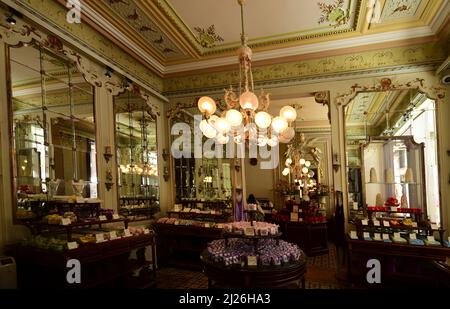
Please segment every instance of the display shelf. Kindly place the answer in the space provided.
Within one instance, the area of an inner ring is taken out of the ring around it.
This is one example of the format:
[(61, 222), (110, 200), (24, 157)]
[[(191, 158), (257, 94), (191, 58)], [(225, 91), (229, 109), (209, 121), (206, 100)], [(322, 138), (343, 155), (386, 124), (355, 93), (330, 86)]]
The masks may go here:
[(222, 234), (223, 238), (234, 238), (253, 239), (269, 239), (280, 238), (282, 235), (281, 231), (275, 234), (261, 235), (252, 235), (238, 234), (230, 232), (223, 232)]

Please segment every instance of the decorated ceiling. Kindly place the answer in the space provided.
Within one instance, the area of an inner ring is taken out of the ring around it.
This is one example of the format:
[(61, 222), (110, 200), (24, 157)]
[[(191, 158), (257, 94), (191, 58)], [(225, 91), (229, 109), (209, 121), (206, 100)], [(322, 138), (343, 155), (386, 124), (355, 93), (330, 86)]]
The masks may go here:
[[(159, 64), (161, 73), (173, 73), (229, 64), (224, 60), (233, 57), (240, 42), (241, 24), (239, 7), (236, 0), (102, 0), (98, 1), (85, 1), (86, 16), (105, 32), (113, 38), (127, 37), (128, 42), (121, 42), (128, 48), (140, 53), (141, 58), (154, 60)], [(320, 51), (320, 46), (315, 46), (336, 40), (355, 39), (355, 44), (360, 44), (359, 39), (375, 34), (406, 30), (426, 26), (431, 27), (433, 20), (445, 7), (447, 0), (378, 0), (374, 1), (356, 0), (319, 0), (309, 1), (287, 0), (246, 0), (244, 17), (246, 33), (258, 61), (275, 57), (271, 51), (297, 47), (314, 46), (310, 51)], [(382, 38), (373, 38), (364, 44), (383, 42)], [(399, 39), (414, 37), (414, 34), (403, 35), (399, 32)], [(329, 47), (324, 45), (321, 49), (329, 51)], [(344, 48), (337, 43), (336, 47)]]

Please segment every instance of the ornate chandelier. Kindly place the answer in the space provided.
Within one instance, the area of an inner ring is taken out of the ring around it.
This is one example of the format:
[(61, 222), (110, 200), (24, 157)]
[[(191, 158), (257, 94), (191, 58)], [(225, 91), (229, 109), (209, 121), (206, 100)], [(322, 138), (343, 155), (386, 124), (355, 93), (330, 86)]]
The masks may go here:
[(241, 144), (248, 140), (250, 143), (254, 143), (260, 146), (268, 145), (272, 147), (277, 146), (279, 142), (286, 143), (290, 142), (295, 135), (295, 131), (292, 126), (297, 117), (297, 112), (292, 106), (285, 106), (281, 108), (279, 116), (273, 117), (268, 113), (270, 102), (269, 95), (261, 91), (259, 98), (255, 95), (253, 77), (251, 68), (252, 54), (252, 50), (247, 44), (247, 39), (244, 29), (244, 22), (243, 7), (246, 0), (238, 0), (241, 10), (241, 24), (242, 28), (241, 39), (241, 46), (238, 50), (240, 79), (239, 86), (239, 97), (234, 91), (232, 87), (226, 90), (224, 98), (226, 103), (226, 108), (220, 116), (215, 115), (217, 109), (215, 101), (211, 97), (205, 96), (200, 98), (198, 102), (198, 108), (205, 118), (200, 122), (200, 128), (206, 138), (214, 138), (219, 144), (227, 144), (232, 137), (236, 144)]

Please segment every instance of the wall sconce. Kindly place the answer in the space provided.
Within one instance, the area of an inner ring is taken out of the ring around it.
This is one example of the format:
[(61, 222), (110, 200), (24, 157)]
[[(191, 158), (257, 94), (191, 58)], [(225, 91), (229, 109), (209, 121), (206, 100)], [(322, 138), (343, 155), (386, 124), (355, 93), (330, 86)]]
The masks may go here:
[(169, 153), (168, 153), (167, 149), (163, 149), (162, 156), (164, 161), (167, 161), (169, 157)]
[(109, 163), (109, 161), (112, 157), (113, 156), (111, 148), (111, 146), (105, 146), (104, 157), (107, 163)]
[(333, 168), (335, 172), (339, 172), (338, 171), (340, 167), (339, 156), (336, 152), (336, 154), (333, 154), (332, 162)]
[(107, 190), (110, 191), (113, 185), (114, 185), (113, 180), (113, 178), (112, 173), (110, 169), (109, 168), (106, 172), (106, 178), (105, 185)]
[(169, 170), (167, 166), (165, 166), (164, 169), (163, 176), (165, 181), (167, 182), (169, 178)]

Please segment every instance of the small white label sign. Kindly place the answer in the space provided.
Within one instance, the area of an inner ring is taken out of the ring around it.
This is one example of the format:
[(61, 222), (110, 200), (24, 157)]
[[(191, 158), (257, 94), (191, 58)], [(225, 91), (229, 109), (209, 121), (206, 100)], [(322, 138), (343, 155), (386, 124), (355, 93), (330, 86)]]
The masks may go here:
[(107, 221), (107, 219), (105, 215), (100, 215), (99, 218), (100, 221)]
[(132, 236), (129, 229), (125, 229), (124, 232), (125, 237), (129, 237)]
[(381, 239), (381, 234), (379, 233), (375, 233), (374, 236), (375, 239)]
[(209, 223), (205, 223), (204, 226), (205, 228), (209, 228), (210, 226), (210, 224)]
[(418, 227), (418, 226), (417, 222), (413, 222), (412, 225), (412, 227)]
[(76, 242), (69, 242), (68, 241), (67, 246), (69, 250), (77, 249), (78, 247), (78, 243)]
[(389, 240), (389, 234), (383, 234), (383, 240)]
[(363, 226), (367, 226), (368, 224), (368, 220), (362, 220), (361, 222)]
[(248, 266), (257, 266), (257, 257), (255, 256), (248, 256), (247, 258), (247, 262)]
[(61, 223), (63, 225), (70, 225), (71, 223), (71, 222), (70, 218), (62, 218)]
[(359, 238), (357, 236), (357, 232), (355, 231), (350, 231), (350, 238), (355, 239)]
[(411, 233), (409, 236), (410, 239), (414, 240), (418, 239), (416, 237), (416, 234), (415, 233)]
[(389, 227), (390, 225), (389, 221), (383, 221), (383, 226), (385, 227)]
[(438, 224), (431, 224), (431, 229), (436, 230), (438, 230), (440, 228), (436, 225)]
[(109, 235), (110, 233), (110, 239), (113, 240), (118, 238), (117, 235), (116, 231), (110, 231)]
[(150, 233), (149, 229), (145, 228), (144, 230), (144, 234), (149, 234)]
[(364, 232), (363, 235), (364, 238), (370, 238), (370, 236), (369, 232)]
[(120, 218), (119, 214), (113, 214), (113, 219), (115, 220), (120, 219)]
[(396, 232), (395, 234), (394, 232), (394, 238), (401, 238), (400, 233)]
[(376, 220), (374, 220), (374, 226), (380, 226), (380, 221)]
[(427, 236), (427, 240), (433, 242), (431, 241), (435, 241), (434, 236)]
[(100, 234), (96, 234), (96, 242), (98, 243), (106, 241), (104, 239), (104, 234), (102, 233), (98, 233)]

